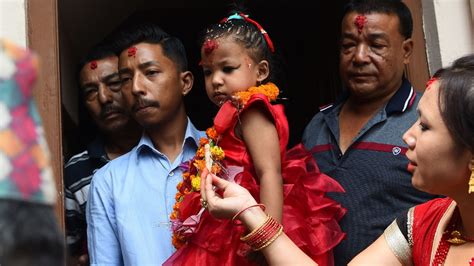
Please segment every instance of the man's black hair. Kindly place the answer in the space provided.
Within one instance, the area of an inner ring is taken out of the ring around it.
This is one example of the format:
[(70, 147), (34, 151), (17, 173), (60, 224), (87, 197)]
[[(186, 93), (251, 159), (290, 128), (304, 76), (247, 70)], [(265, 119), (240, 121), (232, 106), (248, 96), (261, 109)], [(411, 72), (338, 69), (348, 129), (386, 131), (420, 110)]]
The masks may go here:
[(345, 7), (343, 15), (344, 16), (351, 12), (356, 12), (362, 14), (380, 13), (387, 14), (391, 14), (396, 15), (399, 19), (399, 31), (401, 35), (405, 37), (405, 39), (411, 38), (413, 30), (413, 22), (411, 13), (408, 7), (400, 0), (351, 0)]
[(113, 51), (118, 55), (127, 48), (142, 42), (161, 45), (164, 54), (173, 61), (175, 62), (181, 72), (188, 71), (188, 65), (186, 53), (184, 46), (179, 39), (170, 35), (155, 24), (150, 22), (124, 22), (109, 38)]

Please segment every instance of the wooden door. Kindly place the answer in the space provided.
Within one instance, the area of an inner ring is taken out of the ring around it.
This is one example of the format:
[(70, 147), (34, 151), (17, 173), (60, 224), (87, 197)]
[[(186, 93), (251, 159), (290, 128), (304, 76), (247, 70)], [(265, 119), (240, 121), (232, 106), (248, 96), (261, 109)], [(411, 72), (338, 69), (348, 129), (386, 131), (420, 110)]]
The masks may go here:
[(56, 183), (57, 192), (57, 200), (56, 211), (59, 223), (64, 230), (64, 209), (63, 184), (62, 171), (63, 167), (61, 123), (61, 105), (60, 82), (59, 60), (60, 56), (58, 37), (58, 25), (57, 0), (26, 0), (27, 32), (27, 46), (39, 55), (40, 63), (40, 70), (34, 93), (37, 102), (37, 106), (42, 117), (47, 141), (50, 149), (52, 166)]

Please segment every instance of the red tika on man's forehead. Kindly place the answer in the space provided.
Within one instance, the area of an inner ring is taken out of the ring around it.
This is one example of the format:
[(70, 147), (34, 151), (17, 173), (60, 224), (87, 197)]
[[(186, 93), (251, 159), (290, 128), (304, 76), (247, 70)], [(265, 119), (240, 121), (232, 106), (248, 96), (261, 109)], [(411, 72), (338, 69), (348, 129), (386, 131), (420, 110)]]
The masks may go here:
[(93, 60), (95, 61), (91, 61), (90, 64), (90, 69), (93, 70), (97, 68), (98, 67), (97, 62), (98, 61)]
[(133, 46), (132, 48), (131, 46), (128, 50), (128, 57), (131, 57), (136, 55), (137, 49), (137, 48)]
[(364, 27), (367, 22), (367, 17), (363, 15), (359, 15), (355, 18), (354, 23), (358, 29), (358, 32), (361, 33)]

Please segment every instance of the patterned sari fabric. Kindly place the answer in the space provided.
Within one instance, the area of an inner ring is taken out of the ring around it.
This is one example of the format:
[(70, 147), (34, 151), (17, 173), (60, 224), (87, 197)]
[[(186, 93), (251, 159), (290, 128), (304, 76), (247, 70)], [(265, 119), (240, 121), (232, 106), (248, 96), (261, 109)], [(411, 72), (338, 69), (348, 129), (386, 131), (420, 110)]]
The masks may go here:
[(37, 111), (32, 94), (32, 89), (36, 79), (38, 64), (37, 58), (32, 53), (5, 40), (0, 39), (0, 198), (18, 200), (51, 205), (55, 204), (56, 193), (49, 161), (49, 154), (43, 134), (43, 130), (40, 117)]

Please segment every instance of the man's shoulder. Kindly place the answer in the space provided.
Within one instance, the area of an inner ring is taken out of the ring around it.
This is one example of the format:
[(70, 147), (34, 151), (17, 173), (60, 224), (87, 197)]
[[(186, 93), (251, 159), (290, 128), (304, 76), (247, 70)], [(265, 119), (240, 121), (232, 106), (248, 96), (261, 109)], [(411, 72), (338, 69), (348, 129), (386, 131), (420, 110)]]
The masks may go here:
[(303, 133), (302, 141), (306, 148), (311, 147), (315, 145), (315, 142), (318, 137), (316, 136), (320, 136), (321, 132), (327, 128), (327, 126), (325, 126), (325, 117), (327, 113), (332, 111), (331, 110), (335, 107), (333, 106), (335, 105), (331, 104), (329, 105), (323, 106), (319, 108), (320, 111), (314, 115), (308, 124), (307, 124)]
[(72, 156), (66, 163), (64, 167), (66, 168), (71, 167), (81, 162), (86, 161), (90, 159), (90, 156), (88, 150), (85, 150)]
[[(95, 180), (97, 176), (106, 176), (111, 177), (116, 176), (120, 176), (121, 173), (124, 173), (124, 169), (129, 163), (134, 158), (136, 158), (136, 147), (130, 151), (110, 161), (94, 173), (94, 180)], [(99, 178), (102, 179), (104, 178)]]

